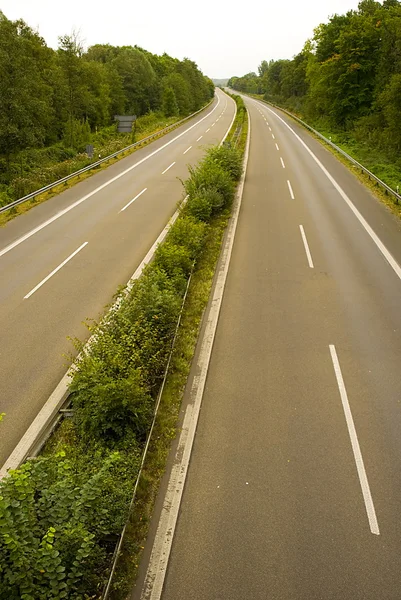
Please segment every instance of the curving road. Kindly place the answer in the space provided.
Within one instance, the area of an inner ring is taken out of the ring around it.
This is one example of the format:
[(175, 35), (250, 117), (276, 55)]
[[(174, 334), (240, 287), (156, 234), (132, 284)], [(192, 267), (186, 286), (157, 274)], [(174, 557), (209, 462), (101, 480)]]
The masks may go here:
[[(401, 224), (337, 159), (288, 117), (246, 97), (252, 124), (250, 155), (240, 216), (192, 454), (163, 590), (156, 590), (151, 578), (141, 594), (141, 587), (148, 564), (143, 560), (141, 578), (132, 598), (175, 600), (399, 600), (401, 596), (401, 274)], [(144, 556), (148, 559), (153, 542), (150, 538)]]
[(68, 336), (84, 339), (88, 333), (82, 322), (89, 318), (97, 318), (119, 287), (126, 283), (174, 212), (183, 192), (179, 178), (187, 177), (187, 165), (199, 161), (206, 145), (220, 143), (234, 117), (235, 103), (218, 89), (213, 104), (193, 119), (162, 138), (10, 222), (0, 233), (0, 413), (7, 413), (1, 425), (0, 466), (6, 460), (66, 371), (70, 361), (67, 355), (74, 350)]

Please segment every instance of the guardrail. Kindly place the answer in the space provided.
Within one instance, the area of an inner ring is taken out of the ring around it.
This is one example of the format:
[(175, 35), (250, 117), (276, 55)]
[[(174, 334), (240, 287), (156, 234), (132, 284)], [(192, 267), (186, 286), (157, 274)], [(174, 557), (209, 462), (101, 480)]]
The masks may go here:
[(269, 106), (270, 105), (279, 110), (285, 113), (313, 133), (338, 152), (380, 186), (389, 194), (394, 197), (396, 204), (398, 204), (401, 200), (401, 194), (394, 190), (379, 178), (343, 150), (329, 139), (313, 128), (311, 126), (289, 111), (277, 105), (263, 100), (258, 100)]
[(116, 152), (64, 177), (41, 188), (0, 208), (0, 214), (20, 204), (33, 199), (37, 196), (73, 178), (99, 166), (104, 163), (133, 148), (141, 145), (145, 142), (165, 134), (198, 114), (208, 108), (213, 101), (214, 97), (209, 103), (197, 111), (175, 123), (163, 129), (121, 149)]

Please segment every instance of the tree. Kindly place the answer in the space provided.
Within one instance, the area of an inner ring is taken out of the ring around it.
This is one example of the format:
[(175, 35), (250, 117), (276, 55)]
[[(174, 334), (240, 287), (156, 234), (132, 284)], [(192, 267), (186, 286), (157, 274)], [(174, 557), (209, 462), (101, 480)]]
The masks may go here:
[(164, 113), (167, 117), (174, 116), (179, 114), (179, 109), (173, 88), (169, 87), (165, 87), (163, 94), (163, 105), (162, 103)]
[(46, 139), (46, 131), (54, 116), (51, 104), (51, 88), (43, 79), (42, 74), (51, 63), (51, 57), (52, 51), (47, 48), (42, 38), (26, 25), (25, 21), (19, 20), (13, 22), (9, 20), (0, 11), (0, 149), (2, 154), (6, 156), (8, 164), (12, 155), (23, 149), (42, 145)]

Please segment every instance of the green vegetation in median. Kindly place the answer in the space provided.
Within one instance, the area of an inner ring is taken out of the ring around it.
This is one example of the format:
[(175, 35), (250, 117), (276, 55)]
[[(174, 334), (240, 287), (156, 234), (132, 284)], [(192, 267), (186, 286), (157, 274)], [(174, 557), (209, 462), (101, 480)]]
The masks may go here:
[[(120, 308), (94, 328), (95, 341), (78, 361), (71, 387), (74, 411), (73, 419), (64, 421), (42, 456), (27, 462), (19, 469), (9, 474), (0, 484), (0, 599), (69, 598), (73, 599), (98, 598), (108, 577), (113, 550), (126, 519), (145, 441), (153, 417), (155, 401), (170, 352), (190, 272), (200, 290), (204, 286), (201, 303), (188, 329), (187, 312), (184, 316), (184, 340), (178, 335), (177, 345), (183, 354), (173, 359), (173, 368), (178, 370), (180, 378), (189, 365), (202, 311), (207, 300), (214, 265), (203, 261), (213, 246), (215, 252), (208, 259), (216, 259), (218, 245), (241, 171), (241, 153), (230, 146), (210, 149), (201, 163), (193, 169), (184, 185), (189, 197), (162, 245), (157, 249), (154, 259), (121, 302)], [(190, 294), (187, 306), (193, 307), (198, 301)], [(206, 285), (199, 277), (200, 272), (209, 276)], [(167, 437), (176, 423), (170, 424)], [(165, 442), (166, 431), (160, 429)], [(170, 381), (165, 390), (172, 390)], [(178, 374), (172, 369), (171, 378)]]
[(233, 89), (252, 94), (262, 95), (264, 99), (287, 109), (303, 119), (338, 145), (395, 190), (401, 186), (401, 14), (401, 2), (397, 0), (385, 0), (381, 3), (373, 0), (361, 0), (357, 10), (350, 10), (344, 15), (334, 14), (328, 21), (315, 28), (313, 37), (306, 42), (302, 51), (291, 60), (261, 61), (258, 74), (249, 73), (241, 77), (232, 77), (228, 83)]

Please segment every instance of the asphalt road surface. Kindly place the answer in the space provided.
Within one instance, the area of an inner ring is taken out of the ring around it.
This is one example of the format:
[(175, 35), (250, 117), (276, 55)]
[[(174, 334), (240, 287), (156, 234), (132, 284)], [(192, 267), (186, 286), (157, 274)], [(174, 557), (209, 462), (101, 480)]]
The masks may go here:
[(242, 206), (200, 416), (163, 592), (162, 600), (401, 600), (401, 273), (401, 224), (338, 160), (291, 119), (247, 98), (252, 126), (250, 153)]
[(1, 425), (0, 465), (5, 461), (65, 373), (70, 362), (68, 355), (74, 348), (68, 337), (83, 339), (89, 335), (82, 322), (87, 319), (98, 318), (119, 287), (127, 282), (175, 210), (177, 203), (183, 196), (180, 178), (187, 178), (187, 164), (194, 164), (200, 159), (207, 145), (219, 143), (228, 129), (234, 116), (235, 102), (217, 89), (215, 101), (208, 109), (167, 135), (12, 221), (0, 231), (0, 413), (7, 413)]

